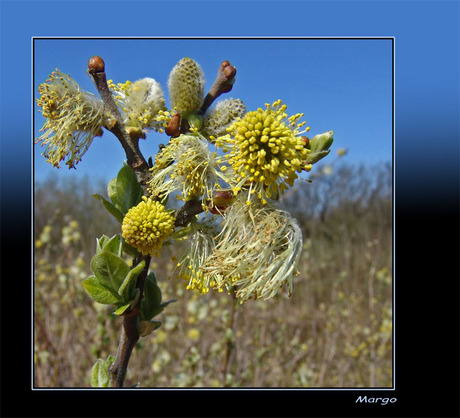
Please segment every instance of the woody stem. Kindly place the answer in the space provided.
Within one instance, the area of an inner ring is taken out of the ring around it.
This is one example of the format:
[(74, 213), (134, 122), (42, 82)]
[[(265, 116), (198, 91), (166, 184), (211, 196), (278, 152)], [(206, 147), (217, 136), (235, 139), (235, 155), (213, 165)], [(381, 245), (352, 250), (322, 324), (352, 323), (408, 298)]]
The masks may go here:
[(106, 129), (112, 132), (119, 140), (125, 152), (127, 159), (127, 163), (133, 168), (146, 196), (149, 196), (148, 188), (149, 170), (148, 164), (139, 148), (139, 142), (140, 134), (136, 133), (130, 133), (126, 130), (122, 116), (117, 106), (107, 83), (106, 75), (104, 71), (97, 71), (93, 69), (89, 69), (88, 74), (92, 79), (100, 95), (105, 107), (108, 117), (108, 121), (105, 125)]

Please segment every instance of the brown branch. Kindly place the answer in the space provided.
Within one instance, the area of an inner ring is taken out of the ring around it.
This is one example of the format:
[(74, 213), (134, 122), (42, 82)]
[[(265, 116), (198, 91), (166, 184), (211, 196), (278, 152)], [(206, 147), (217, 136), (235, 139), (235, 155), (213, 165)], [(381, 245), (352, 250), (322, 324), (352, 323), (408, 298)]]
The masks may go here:
[(127, 163), (133, 168), (146, 196), (150, 194), (148, 190), (149, 168), (148, 164), (141, 152), (139, 148), (139, 140), (142, 134), (135, 131), (128, 131), (124, 124), (123, 118), (118, 108), (111, 92), (108, 86), (105, 72), (105, 65), (103, 60), (99, 57), (91, 57), (88, 63), (88, 74), (92, 79), (99, 93), (104, 104), (107, 117), (105, 128), (112, 132), (119, 140), (125, 152), (127, 159)]
[[(141, 259), (145, 261), (145, 265), (138, 277), (136, 286), (140, 291), (140, 296), (137, 305), (134, 309), (123, 316), (123, 320), (119, 342), (115, 362), (109, 367), (110, 379), (110, 387), (114, 387), (119, 388), (123, 387), (124, 380), (126, 375), (129, 360), (133, 350), (139, 339), (139, 335), (137, 325), (137, 320), (143, 296), (143, 290), (149, 267), (151, 256), (143, 256)], [(138, 264), (136, 260), (134, 264)]]
[(198, 115), (204, 115), (207, 110), (216, 99), (222, 94), (231, 91), (235, 80), (236, 68), (229, 63), (229, 61), (223, 61), (218, 70), (217, 76), (210, 90), (206, 96), (200, 109), (198, 112)]
[[(104, 60), (96, 56), (91, 58), (88, 63), (88, 74), (92, 79), (99, 93), (104, 104), (107, 117), (106, 129), (112, 132), (119, 140), (125, 152), (127, 158), (127, 162), (133, 169), (145, 195), (149, 196), (148, 186), (149, 174), (149, 165), (140, 151), (138, 143), (142, 134), (137, 132), (129, 131), (125, 127), (123, 119), (107, 83)], [(137, 321), (143, 296), (144, 285), (148, 273), (151, 257), (149, 256), (142, 256), (142, 260), (146, 261), (142, 272), (138, 275), (136, 286), (140, 292), (139, 299), (136, 306), (130, 311), (123, 315), (123, 321), (120, 338), (115, 361), (109, 368), (110, 378), (110, 387), (123, 387), (129, 361), (132, 351), (139, 339), (139, 335), (137, 325)]]
[(175, 224), (176, 227), (185, 227), (192, 219), (196, 215), (203, 212), (202, 201), (200, 200), (190, 200), (185, 203), (181, 208), (176, 211), (175, 218), (176, 219)]

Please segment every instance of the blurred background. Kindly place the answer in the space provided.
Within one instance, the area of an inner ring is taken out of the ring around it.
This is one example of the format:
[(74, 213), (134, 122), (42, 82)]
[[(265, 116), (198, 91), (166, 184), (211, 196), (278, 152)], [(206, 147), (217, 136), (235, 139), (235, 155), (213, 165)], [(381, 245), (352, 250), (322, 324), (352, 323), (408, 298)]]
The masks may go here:
[[(303, 112), (312, 136), (332, 129), (336, 134), (331, 154), (312, 168), (281, 200), (280, 205), (298, 219), (303, 231), (304, 246), (298, 275), (291, 298), (281, 292), (274, 299), (253, 301), (239, 306), (229, 295), (212, 292), (204, 296), (185, 290), (184, 283), (173, 276), (171, 256), (181, 257), (180, 245), (166, 246), (161, 256), (152, 262), (164, 299), (178, 299), (157, 318), (163, 323), (160, 329), (140, 341), (131, 357), (126, 383), (149, 387), (392, 387), (392, 293), (393, 79), (393, 45), (391, 39), (173, 39), (34, 39), (34, 92), (55, 68), (71, 75), (85, 90), (96, 92), (85, 72), (88, 58), (98, 54), (105, 60), (107, 76), (115, 82), (134, 81), (147, 75), (162, 83), (167, 100), (167, 76), (176, 62), (185, 55), (194, 58), (203, 68), (209, 90), (221, 61), (228, 59), (237, 69), (236, 84), (227, 97), (242, 98), (249, 111), (280, 98), (287, 104), (289, 114)], [(95, 249), (95, 239), (104, 234), (111, 236), (120, 232), (119, 226), (91, 194), (106, 194), (107, 183), (122, 166), (124, 154), (115, 137), (106, 131), (102, 138), (97, 138), (75, 170), (56, 169), (47, 164), (38, 145), (34, 147), (34, 385), (42, 387), (89, 387), (90, 370), (96, 360), (116, 353), (121, 322), (107, 307), (92, 303), (80, 283), (91, 274), (89, 264)], [(154, 156), (160, 143), (167, 141), (166, 136), (150, 133), (140, 146), (146, 157)], [(44, 119), (34, 106), (34, 132), (37, 137)]]

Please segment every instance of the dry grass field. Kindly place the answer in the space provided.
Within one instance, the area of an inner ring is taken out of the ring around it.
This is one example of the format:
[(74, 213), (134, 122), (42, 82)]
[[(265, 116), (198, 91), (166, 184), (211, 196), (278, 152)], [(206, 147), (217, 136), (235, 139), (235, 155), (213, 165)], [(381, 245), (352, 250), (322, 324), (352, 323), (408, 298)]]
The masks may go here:
[[(259, 300), (240, 305), (225, 293), (212, 292), (202, 295), (186, 290), (182, 281), (170, 276), (174, 265), (170, 256), (181, 256), (177, 244), (165, 247), (161, 258), (154, 259), (152, 264), (165, 300), (176, 299), (157, 319), (162, 321), (161, 328), (139, 341), (129, 363), (126, 387), (137, 383), (140, 387), (391, 387), (392, 383), (392, 228), (391, 165), (364, 168), (342, 165), (311, 183), (301, 182), (281, 202), (298, 220), (303, 229), (304, 249), (291, 298), (281, 292), (272, 300)], [(34, 226), (34, 387), (89, 387), (91, 368), (98, 358), (115, 355), (122, 320), (111, 313), (113, 309), (91, 302), (80, 283), (91, 274), (89, 263), (95, 248), (95, 239), (103, 234), (111, 236), (119, 232), (119, 226), (90, 194), (103, 193), (106, 185), (90, 183), (88, 179), (65, 183), (57, 177), (35, 185)]]

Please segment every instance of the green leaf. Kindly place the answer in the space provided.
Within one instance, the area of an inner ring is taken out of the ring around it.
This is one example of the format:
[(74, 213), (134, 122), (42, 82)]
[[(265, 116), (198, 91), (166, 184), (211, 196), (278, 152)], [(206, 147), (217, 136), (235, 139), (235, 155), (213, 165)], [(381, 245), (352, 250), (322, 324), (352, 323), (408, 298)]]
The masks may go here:
[(129, 303), (124, 305), (123, 305), (118, 308), (114, 313), (114, 314), (118, 315), (122, 315), (131, 305), (131, 303)]
[(103, 284), (94, 276), (90, 276), (82, 282), (83, 287), (90, 297), (95, 301), (101, 304), (108, 305), (115, 305), (121, 301), (121, 297), (114, 291)]
[(107, 359), (108, 360), (98, 359), (94, 365), (91, 372), (91, 387), (109, 387), (110, 378), (109, 369), (110, 365), (116, 360), (113, 356), (109, 355)]
[(134, 289), (135, 283), (136, 283), (136, 279), (144, 267), (145, 265), (145, 261), (141, 261), (140, 263), (129, 271), (119, 289), (118, 290), (119, 295), (125, 300), (129, 300)]
[(101, 238), (97, 239), (96, 240), (96, 254), (97, 254), (102, 251), (104, 246), (110, 239), (108, 236), (104, 235)]
[(91, 268), (94, 274), (100, 282), (112, 288), (117, 292), (130, 270), (130, 268), (126, 262), (120, 257), (104, 249), (104, 250), (94, 256), (91, 262)]
[(140, 316), (143, 320), (148, 321), (160, 313), (164, 310), (166, 306), (173, 302), (176, 302), (176, 298), (163, 303), (161, 303), (162, 297), (161, 291), (156, 282), (155, 274), (152, 271), (147, 277), (145, 282), (144, 289), (144, 296), (142, 300), (141, 305)]
[(103, 247), (103, 249), (121, 257), (122, 249), (122, 241), (121, 236), (117, 234), (118, 235), (115, 235), (107, 241), (105, 243)]
[(157, 329), (161, 326), (161, 322), (157, 321), (139, 321), (138, 326), (138, 332), (140, 337), (144, 337), (148, 335), (152, 332)]
[(156, 311), (161, 303), (161, 291), (156, 282), (155, 274), (151, 271), (146, 278), (144, 286), (144, 296), (141, 303), (141, 309), (140, 314), (142, 319), (148, 321), (153, 318)]
[(109, 182), (107, 191), (110, 199), (115, 206), (117, 206), (120, 204), (117, 197), (117, 188), (116, 186), (117, 182), (117, 178), (115, 177)]
[(311, 152), (311, 153), (307, 155), (306, 162), (309, 164), (314, 164), (321, 160), (323, 158), (327, 156), (330, 152), (330, 150), (326, 150), (328, 151), (319, 151)]
[(121, 223), (122, 224), (123, 223), (124, 215), (119, 209), (100, 195), (96, 194), (91, 195), (97, 199), (101, 201), (103, 205), (111, 215), (115, 217), (115, 219)]
[(116, 198), (123, 213), (127, 213), (131, 207), (136, 206), (141, 200), (143, 193), (142, 189), (137, 179), (133, 169), (129, 166), (125, 165), (119, 172), (116, 179)]

